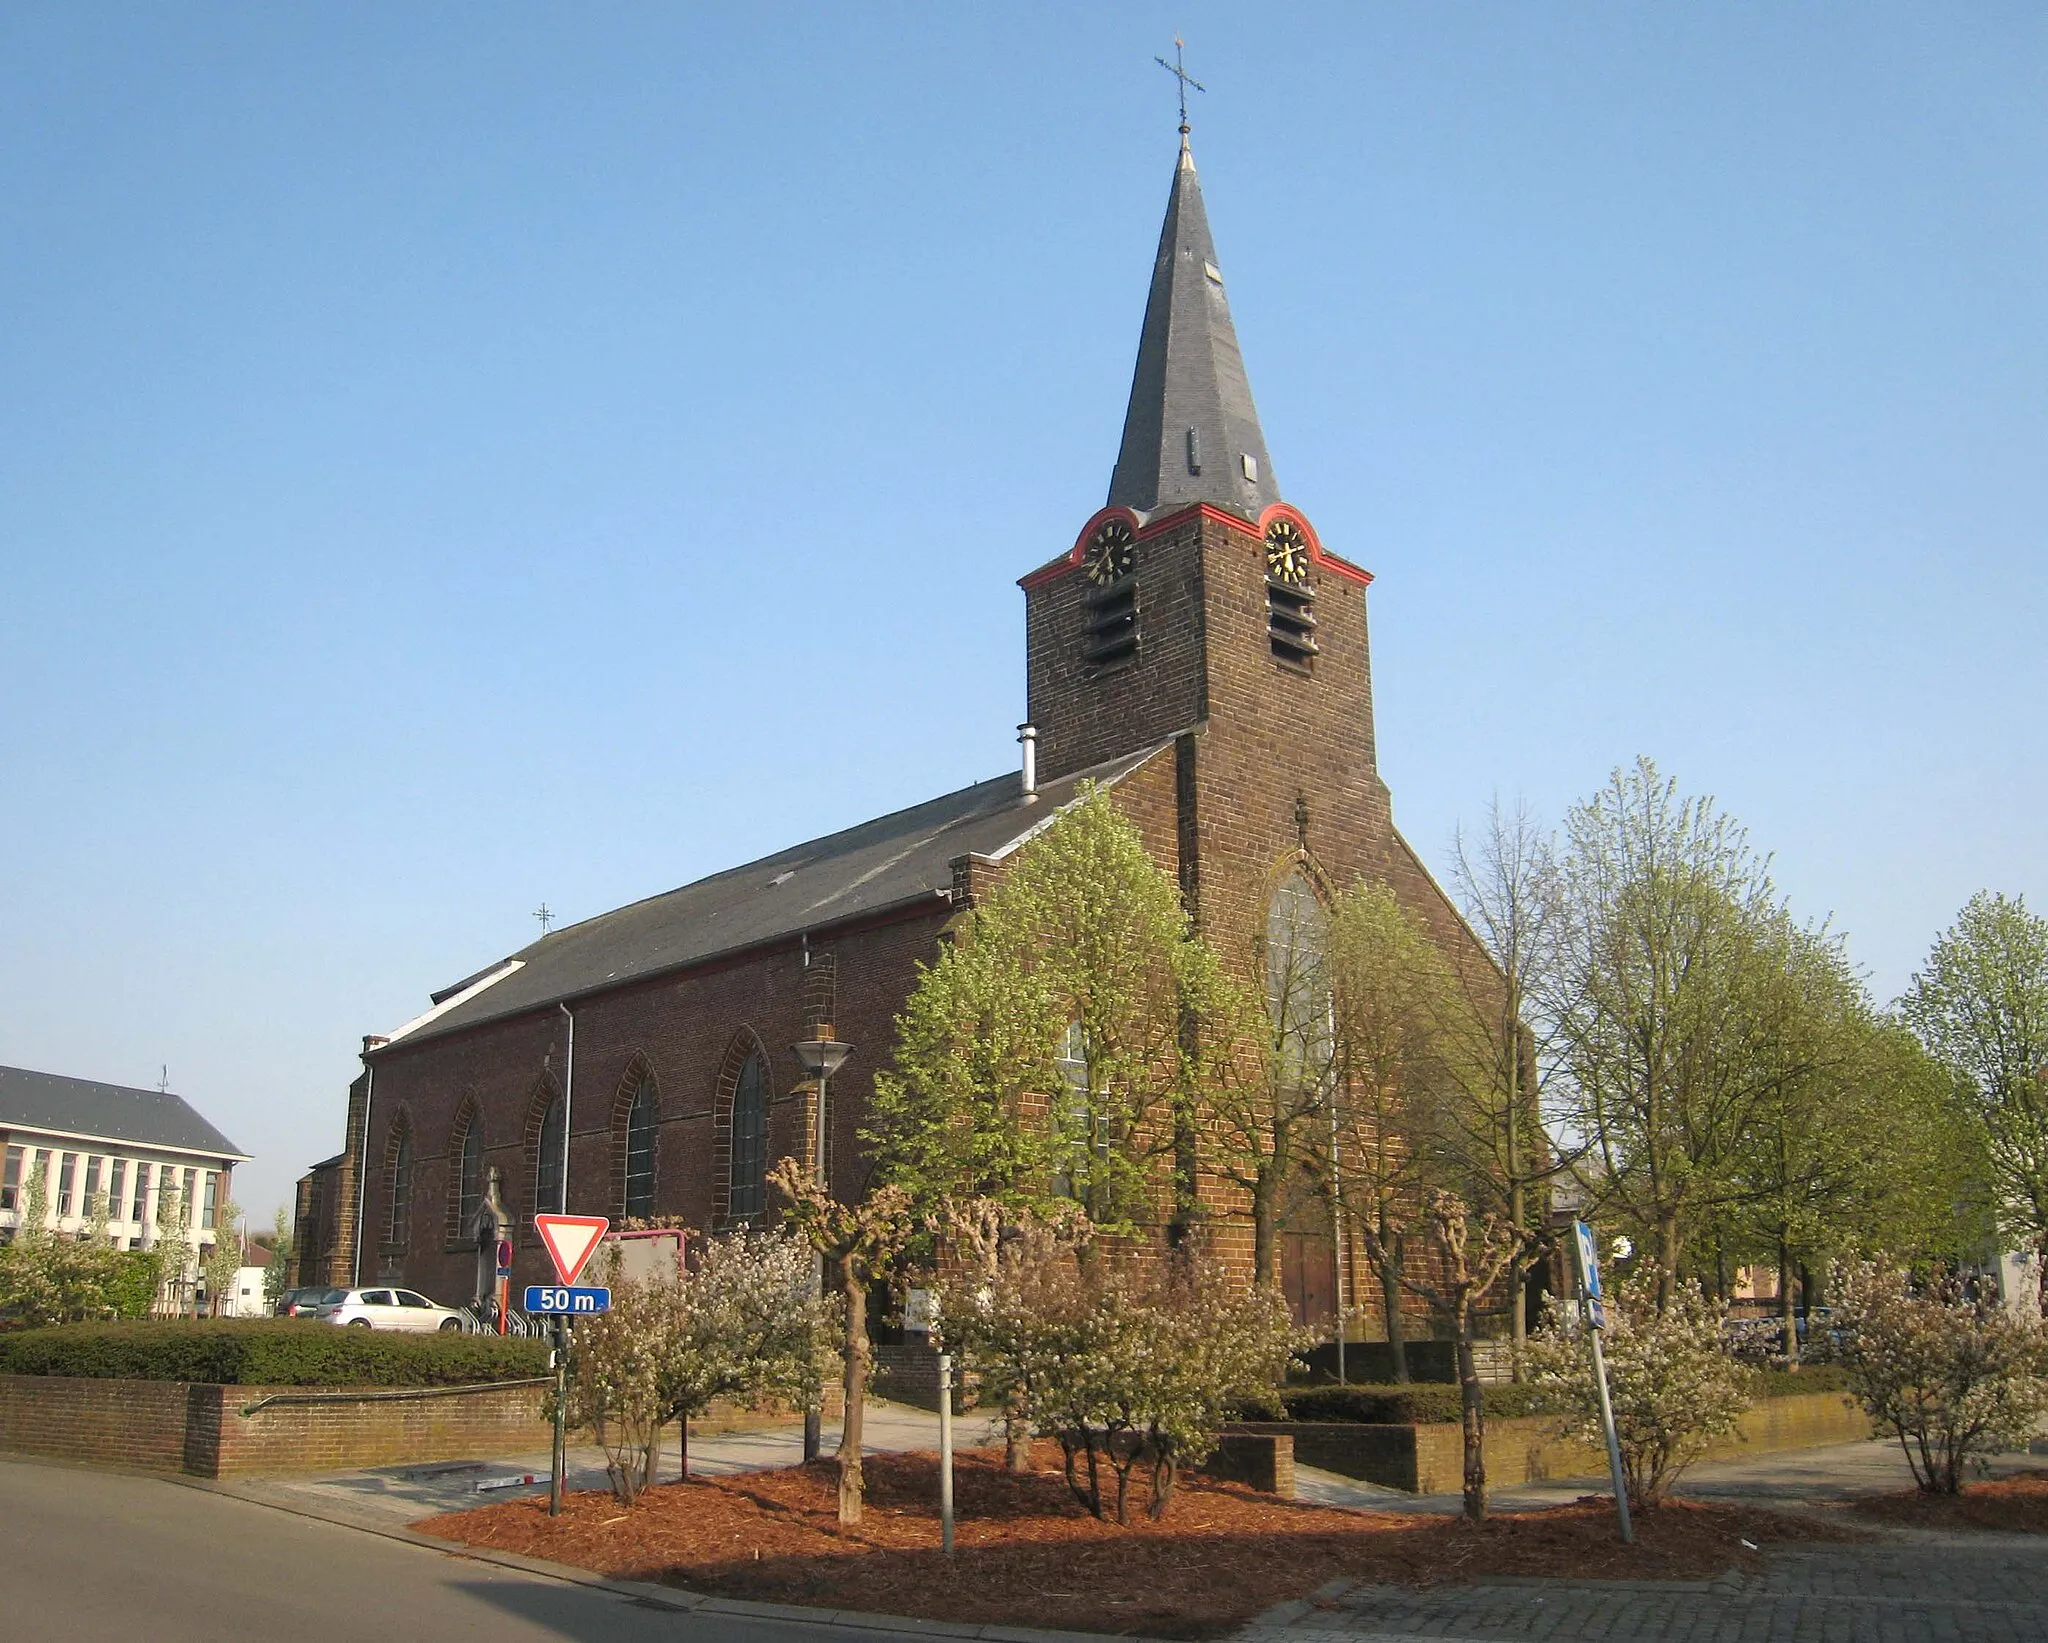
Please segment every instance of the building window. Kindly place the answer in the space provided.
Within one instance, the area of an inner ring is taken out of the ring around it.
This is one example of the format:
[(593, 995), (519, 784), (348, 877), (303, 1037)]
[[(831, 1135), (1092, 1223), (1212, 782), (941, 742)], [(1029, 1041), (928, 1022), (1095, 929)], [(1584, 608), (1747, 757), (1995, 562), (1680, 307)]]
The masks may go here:
[(121, 1220), (127, 1207), (126, 1189), (128, 1161), (124, 1159), (114, 1159), (111, 1164), (108, 1194), (108, 1215), (111, 1220)]
[(186, 1169), (183, 1173), (183, 1183), (181, 1197), (182, 1223), (188, 1230), (192, 1226), (194, 1217), (197, 1169)]
[(1279, 886), (1270, 905), (1266, 937), (1267, 995), (1278, 1079), (1283, 1086), (1298, 1088), (1322, 1080), (1327, 1070), (1331, 1034), (1330, 997), (1326, 967), (1327, 914), (1306, 875), (1295, 870)]
[(78, 1155), (66, 1153), (60, 1155), (58, 1205), (59, 1217), (68, 1217), (74, 1213), (74, 1192)]
[(624, 1191), (624, 1210), (628, 1217), (648, 1217), (654, 1213), (655, 1189), (655, 1099), (651, 1083), (643, 1078), (635, 1093), (627, 1119)]
[(767, 1108), (765, 1066), (758, 1051), (748, 1057), (736, 1081), (733, 1093), (731, 1128), (729, 1215), (736, 1220), (762, 1214), (766, 1203)]
[(1066, 1028), (1055, 1058), (1066, 1090), (1057, 1117), (1068, 1165), (1054, 1180), (1055, 1193), (1089, 1205), (1092, 1187), (1098, 1174), (1095, 1161), (1105, 1153), (1104, 1139), (1098, 1132), (1085, 1033), (1079, 1020)]
[(19, 1209), (22, 1179), (23, 1155), (21, 1147), (9, 1144), (5, 1149), (4, 1172), (0, 1172), (0, 1210), (15, 1211)]
[[(402, 1124), (393, 1141), (390, 1163), (390, 1192), (387, 1243), (402, 1248), (407, 1244), (408, 1236), (412, 1179), (412, 1139), (409, 1125)], [(209, 1218), (211, 1214), (211, 1176), (209, 1182)]]
[(559, 1096), (551, 1101), (540, 1126), (534, 1197), (535, 1213), (563, 1214), (563, 1157), (565, 1138), (565, 1116), (563, 1103)]
[(103, 1206), (100, 1201), (104, 1161), (100, 1156), (94, 1155), (86, 1159), (82, 1201), (82, 1213), (88, 1216), (96, 1215)]
[(457, 1174), (457, 1237), (467, 1237), (472, 1233), (482, 1200), (482, 1175), (483, 1167), (480, 1116), (473, 1111), (465, 1123), (459, 1148)]
[(147, 1225), (147, 1206), (152, 1168), (148, 1162), (138, 1162), (135, 1171), (134, 1191), (130, 1219), (139, 1224)]
[(215, 1227), (218, 1210), (219, 1173), (208, 1171), (204, 1178), (201, 1228), (209, 1231)]

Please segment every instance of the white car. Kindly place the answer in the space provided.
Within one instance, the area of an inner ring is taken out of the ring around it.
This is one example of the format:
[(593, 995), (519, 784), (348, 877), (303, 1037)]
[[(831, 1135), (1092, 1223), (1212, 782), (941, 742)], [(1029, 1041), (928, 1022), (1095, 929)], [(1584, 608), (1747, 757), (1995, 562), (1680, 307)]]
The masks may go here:
[(463, 1316), (453, 1309), (441, 1306), (414, 1291), (393, 1287), (331, 1290), (322, 1303), (296, 1314), (336, 1325), (422, 1332), (462, 1330)]

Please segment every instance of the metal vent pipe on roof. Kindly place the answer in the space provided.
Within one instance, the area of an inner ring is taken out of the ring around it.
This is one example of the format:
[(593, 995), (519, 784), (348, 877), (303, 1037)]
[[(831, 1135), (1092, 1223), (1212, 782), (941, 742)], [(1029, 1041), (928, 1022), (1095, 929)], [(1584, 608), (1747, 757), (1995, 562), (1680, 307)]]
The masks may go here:
[(1037, 795), (1037, 759), (1036, 748), (1038, 732), (1034, 724), (1027, 723), (1018, 726), (1018, 739), (1022, 750), (1021, 769), (1023, 794), (1027, 799)]

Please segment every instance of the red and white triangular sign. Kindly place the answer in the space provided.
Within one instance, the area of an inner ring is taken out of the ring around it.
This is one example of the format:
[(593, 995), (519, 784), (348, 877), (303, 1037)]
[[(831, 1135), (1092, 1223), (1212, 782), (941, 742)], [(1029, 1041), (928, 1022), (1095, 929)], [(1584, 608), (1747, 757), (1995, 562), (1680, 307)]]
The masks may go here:
[(585, 1265), (607, 1231), (610, 1223), (607, 1217), (558, 1214), (536, 1214), (534, 1224), (555, 1268), (562, 1287), (574, 1287)]

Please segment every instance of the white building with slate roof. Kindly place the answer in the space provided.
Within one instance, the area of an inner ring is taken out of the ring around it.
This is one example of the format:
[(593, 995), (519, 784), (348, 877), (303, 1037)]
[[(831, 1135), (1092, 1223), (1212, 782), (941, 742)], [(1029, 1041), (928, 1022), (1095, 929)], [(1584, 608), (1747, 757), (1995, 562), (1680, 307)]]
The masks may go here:
[(80, 1232), (91, 1226), (95, 1198), (105, 1194), (109, 1234), (124, 1248), (149, 1247), (156, 1239), (159, 1206), (165, 1193), (175, 1193), (180, 1218), (196, 1253), (216, 1241), (220, 1207), (229, 1202), (232, 1168), (249, 1158), (179, 1095), (11, 1067), (0, 1069), (0, 1241), (11, 1240), (22, 1221), (34, 1172), (43, 1171), (47, 1224), (57, 1231)]

